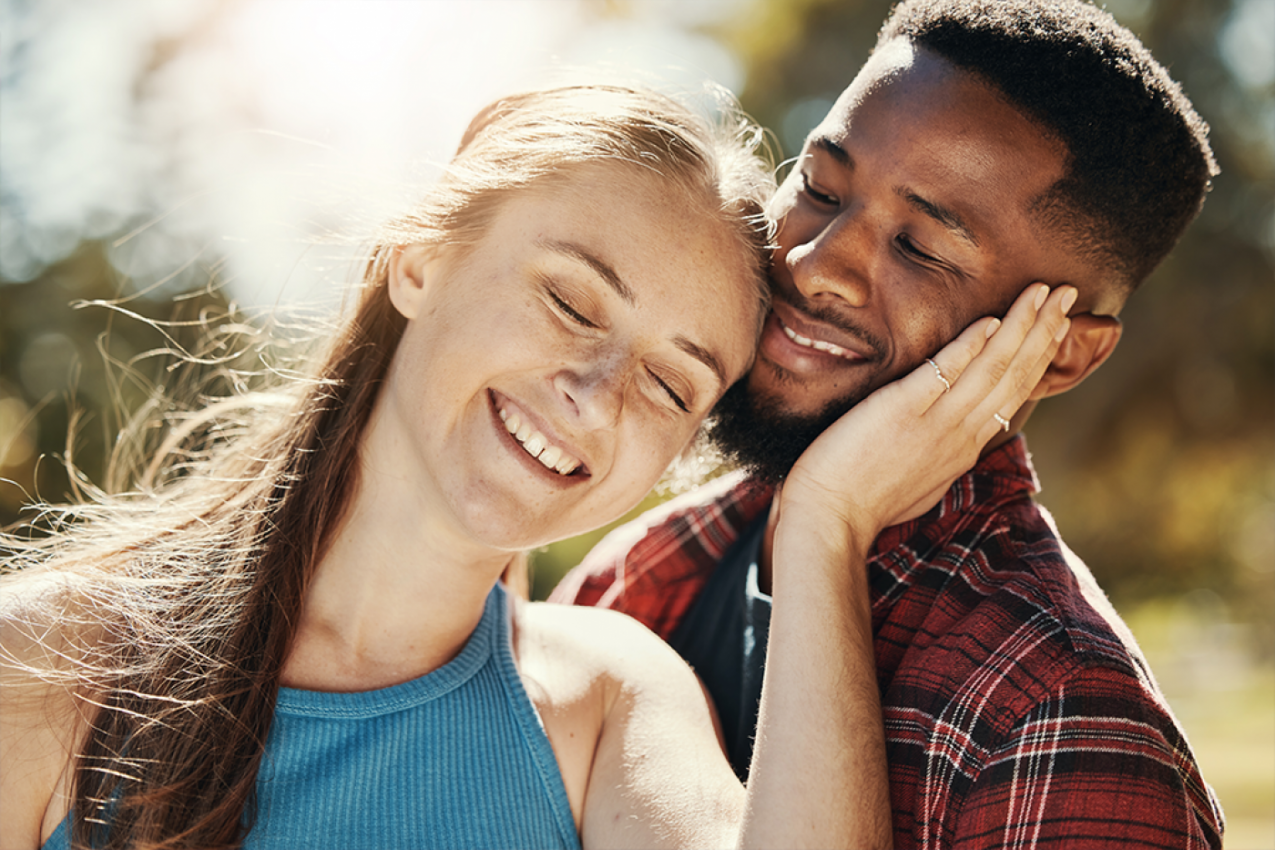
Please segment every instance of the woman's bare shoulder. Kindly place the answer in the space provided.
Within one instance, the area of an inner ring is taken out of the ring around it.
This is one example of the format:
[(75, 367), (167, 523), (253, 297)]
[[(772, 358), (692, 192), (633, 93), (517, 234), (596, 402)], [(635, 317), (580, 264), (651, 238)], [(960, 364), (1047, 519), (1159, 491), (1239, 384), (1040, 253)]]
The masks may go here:
[[(680, 740), (680, 730), (692, 735), (695, 724), (680, 724), (687, 712), (701, 717), (709, 747), (717, 747), (707, 708), (695, 677), (672, 649), (644, 626), (625, 615), (610, 610), (545, 603), (521, 603), (517, 609), (516, 645), (520, 674), (527, 691), (542, 720), (559, 765), (578, 828), (584, 830), (586, 821), (597, 821), (597, 815), (587, 818), (586, 799), (600, 800), (604, 795), (588, 791), (599, 765), (614, 762), (615, 741), (627, 729), (640, 729), (642, 718), (653, 718), (673, 725), (672, 735), (638, 735), (654, 757), (664, 748), (663, 743)], [(630, 778), (612, 771), (603, 781), (625, 783)]]
[(516, 611), (516, 650), (520, 672), (538, 708), (554, 712), (571, 711), (577, 722), (599, 729), (617, 698), (623, 692), (644, 689), (648, 684), (661, 685), (680, 675), (692, 677), (684, 663), (667, 645), (643, 625), (621, 613), (602, 609), (546, 603), (520, 603)]
[(524, 646), (531, 640), (562, 663), (569, 663), (583, 675), (604, 679), (613, 684), (637, 684), (643, 680), (660, 680), (666, 675), (689, 671), (684, 662), (665, 642), (643, 625), (627, 615), (608, 609), (547, 603), (525, 603), (522, 616)]
[[(0, 582), (0, 808), (5, 814), (0, 827), (0, 847), (38, 847), (47, 835), (47, 821), (57, 822), (66, 808), (65, 796), (71, 758), (90, 723), (82, 698), (78, 672), (88, 634), (84, 626), (85, 596), (78, 580), (68, 574), (7, 575)], [(53, 810), (60, 812), (51, 818), (46, 817)]]
[[(545, 698), (536, 700), (560, 761), (583, 839), (587, 844), (643, 846), (725, 846), (734, 843), (742, 812), (743, 790), (721, 751), (708, 700), (693, 672), (673, 649), (643, 625), (625, 615), (610, 610), (542, 603), (523, 606), (524, 628), (519, 642), (538, 660), (529, 665), (536, 680), (547, 685)], [(577, 746), (582, 737), (588, 747)]]

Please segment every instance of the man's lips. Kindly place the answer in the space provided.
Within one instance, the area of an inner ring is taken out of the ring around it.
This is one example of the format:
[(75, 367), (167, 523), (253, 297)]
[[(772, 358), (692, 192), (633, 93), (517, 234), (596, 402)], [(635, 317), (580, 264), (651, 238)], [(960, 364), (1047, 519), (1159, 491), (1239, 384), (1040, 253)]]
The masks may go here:
[(835, 344), (816, 339), (810, 339), (800, 334), (783, 324), (781, 319), (780, 324), (782, 329), (789, 339), (801, 346), (812, 348), (818, 351), (822, 351), (848, 360), (859, 359), (857, 356)]
[(795, 356), (855, 362), (871, 359), (876, 353), (868, 344), (839, 328), (809, 317), (784, 302), (776, 301), (773, 305), (764, 335), (764, 345), (769, 342), (771, 348), (782, 347), (783, 341), (771, 338), (777, 333), (781, 333)]

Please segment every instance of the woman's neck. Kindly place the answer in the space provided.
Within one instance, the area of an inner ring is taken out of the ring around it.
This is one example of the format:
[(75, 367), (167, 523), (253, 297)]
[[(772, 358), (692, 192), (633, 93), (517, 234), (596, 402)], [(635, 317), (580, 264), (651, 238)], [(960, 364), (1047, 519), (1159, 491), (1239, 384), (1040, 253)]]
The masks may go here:
[(407, 681), (439, 668), (456, 656), (481, 618), (486, 597), (514, 555), (475, 543), (454, 532), (446, 519), (446, 507), (429, 503), (428, 491), (414, 483), (402, 468), (378, 464), (374, 452), (363, 461), (356, 494), (308, 588), (296, 637), (281, 679), (285, 686), (314, 690), (339, 691), (369, 690)]

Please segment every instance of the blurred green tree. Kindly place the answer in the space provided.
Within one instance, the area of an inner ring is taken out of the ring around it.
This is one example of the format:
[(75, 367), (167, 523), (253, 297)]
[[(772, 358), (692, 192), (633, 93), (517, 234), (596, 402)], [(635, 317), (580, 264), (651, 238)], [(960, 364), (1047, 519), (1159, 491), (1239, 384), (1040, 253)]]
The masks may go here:
[(211, 285), (174, 298), (170, 290), (147, 294), (136, 292), (108, 261), (108, 246), (96, 240), (83, 242), (76, 251), (29, 282), (0, 282), (0, 527), (23, 519), (22, 508), (38, 499), (55, 503), (78, 497), (77, 490), (85, 483), (103, 487), (109, 456), (123, 425), (157, 392), (180, 399), (218, 389), (186, 368), (173, 368), (181, 360), (173, 354), (199, 352), (220, 359), (229, 352), (230, 338), (209, 336), (207, 329), (232, 312), (223, 294)]

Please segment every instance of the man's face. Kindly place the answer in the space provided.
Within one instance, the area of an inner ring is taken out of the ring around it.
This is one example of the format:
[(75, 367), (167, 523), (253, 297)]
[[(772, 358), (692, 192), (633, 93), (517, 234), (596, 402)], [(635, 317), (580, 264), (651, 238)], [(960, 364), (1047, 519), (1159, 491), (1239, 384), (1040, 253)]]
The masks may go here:
[(1033, 281), (1078, 283), (1093, 274), (1031, 215), (1031, 205), (1063, 175), (1063, 148), (977, 78), (902, 39), (879, 49), (805, 143), (802, 155), (776, 195), (772, 210), (781, 223), (771, 271), (774, 303), (748, 383), (725, 400), (717, 437), (742, 460), (755, 462), (777, 452), (782, 475), (812, 438), (858, 400), (920, 364), (980, 316), (1004, 314), (1017, 294)]

